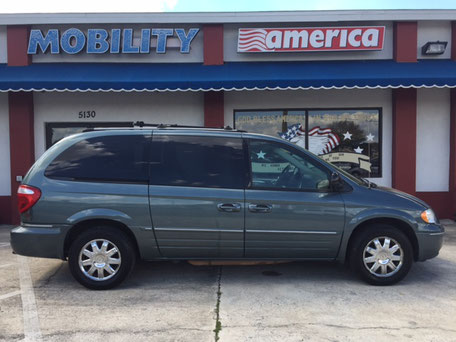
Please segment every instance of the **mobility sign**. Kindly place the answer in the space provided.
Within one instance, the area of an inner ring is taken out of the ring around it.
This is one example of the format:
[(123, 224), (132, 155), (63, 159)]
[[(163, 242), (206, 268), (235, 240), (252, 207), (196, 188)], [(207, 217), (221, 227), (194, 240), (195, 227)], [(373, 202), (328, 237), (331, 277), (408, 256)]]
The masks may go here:
[(151, 52), (151, 43), (152, 39), (156, 39), (156, 43), (155, 52), (159, 54), (166, 54), (167, 42), (168, 38), (176, 36), (180, 42), (180, 53), (186, 54), (190, 52), (190, 46), (192, 41), (199, 32), (199, 28), (191, 28), (187, 30), (180, 28), (145, 28), (140, 30), (139, 41), (134, 42), (134, 30), (130, 28), (105, 30), (106, 29), (88, 29), (86, 34), (81, 29), (71, 28), (62, 33), (57, 29), (50, 29), (44, 35), (41, 30), (37, 29), (31, 30), (27, 53), (31, 55), (37, 54), (40, 51), (45, 54), (48, 50), (52, 54), (59, 54), (63, 52), (67, 54), (76, 54), (84, 51), (88, 54), (147, 54)]
[(240, 28), (238, 34), (238, 52), (242, 53), (247, 52), (296, 52), (319, 51), (353, 51), (376, 50), (383, 50), (385, 26), (358, 26), (356, 27), (323, 27), (301, 28)]

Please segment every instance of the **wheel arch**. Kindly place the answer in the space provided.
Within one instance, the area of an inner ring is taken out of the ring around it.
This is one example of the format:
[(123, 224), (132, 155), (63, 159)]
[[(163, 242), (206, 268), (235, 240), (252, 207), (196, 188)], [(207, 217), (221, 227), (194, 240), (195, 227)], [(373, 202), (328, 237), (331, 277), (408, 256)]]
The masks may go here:
[(108, 226), (121, 231), (130, 239), (134, 246), (137, 257), (140, 257), (139, 247), (135, 236), (128, 226), (121, 222), (115, 220), (109, 219), (100, 219), (89, 219), (79, 222), (72, 226), (65, 236), (64, 245), (64, 249), (63, 253), (65, 260), (68, 256), (68, 252), (72, 241), (81, 233), (90, 229), (97, 226)]
[(366, 220), (362, 222), (353, 229), (350, 236), (345, 253), (345, 260), (349, 260), (352, 249), (352, 245), (357, 235), (365, 229), (369, 229), (368, 227), (374, 224), (387, 224), (392, 226), (398, 229), (407, 236), (412, 246), (413, 250), (413, 256), (415, 261), (417, 261), (419, 256), (419, 247), (418, 240), (414, 231), (412, 227), (406, 222), (397, 218), (383, 217), (379, 217)]

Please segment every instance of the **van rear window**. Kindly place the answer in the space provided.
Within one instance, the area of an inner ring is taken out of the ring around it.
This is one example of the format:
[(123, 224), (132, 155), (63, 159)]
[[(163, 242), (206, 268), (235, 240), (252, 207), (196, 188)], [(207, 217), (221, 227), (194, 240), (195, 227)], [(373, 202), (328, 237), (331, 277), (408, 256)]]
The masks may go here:
[(148, 149), (150, 137), (142, 135), (124, 135), (112, 136), (110, 135), (82, 140), (65, 150), (49, 165), (45, 171), (45, 176), (50, 178), (66, 180), (85, 181), (140, 182), (148, 182)]

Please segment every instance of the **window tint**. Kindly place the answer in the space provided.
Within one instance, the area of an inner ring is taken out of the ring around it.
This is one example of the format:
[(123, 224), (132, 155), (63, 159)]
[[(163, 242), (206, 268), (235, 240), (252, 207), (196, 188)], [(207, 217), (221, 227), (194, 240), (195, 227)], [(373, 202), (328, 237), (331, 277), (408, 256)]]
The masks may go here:
[(250, 143), (250, 156), (252, 175), (252, 186), (255, 188), (289, 189), (315, 191), (327, 191), (329, 188), (329, 174), (323, 167), (299, 154), (283, 145), (266, 141), (252, 141)]
[(158, 185), (186, 186), (220, 188), (234, 188), (239, 189), (244, 187), (246, 176), (242, 139), (211, 137), (183, 136), (165, 136), (157, 135), (153, 137), (152, 148), (151, 173), (151, 184)]
[(48, 167), (45, 172), (45, 176), (53, 178), (73, 180), (134, 182), (148, 182), (148, 163), (146, 162), (149, 137), (142, 135), (120, 135), (118, 136), (105, 136), (92, 138), (80, 141), (61, 153)]

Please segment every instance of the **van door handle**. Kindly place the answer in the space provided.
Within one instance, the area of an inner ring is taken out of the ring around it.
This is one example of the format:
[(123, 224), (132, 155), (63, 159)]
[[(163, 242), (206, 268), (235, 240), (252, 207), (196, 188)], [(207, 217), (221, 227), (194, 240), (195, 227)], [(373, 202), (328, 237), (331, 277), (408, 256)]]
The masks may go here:
[(249, 204), (248, 209), (250, 210), (248, 211), (259, 213), (268, 213), (272, 211), (272, 205), (268, 204)]
[(221, 203), (217, 205), (217, 207), (219, 211), (230, 212), (240, 212), (241, 208), (241, 205), (238, 203)]

